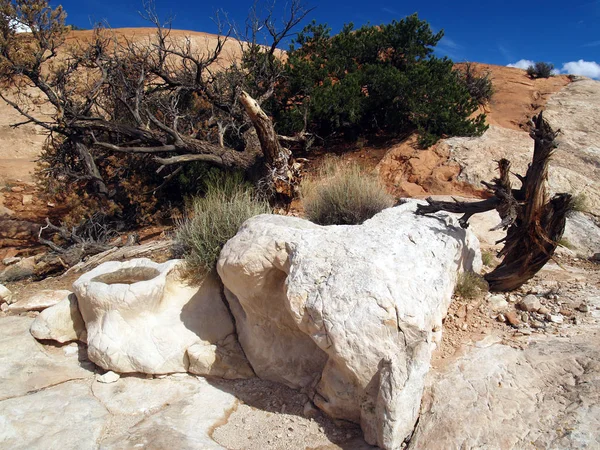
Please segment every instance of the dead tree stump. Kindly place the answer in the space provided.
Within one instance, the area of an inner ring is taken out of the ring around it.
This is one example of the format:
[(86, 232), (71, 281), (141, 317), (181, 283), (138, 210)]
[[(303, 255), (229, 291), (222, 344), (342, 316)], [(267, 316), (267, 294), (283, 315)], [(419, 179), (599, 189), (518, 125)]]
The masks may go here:
[(468, 219), (474, 214), (496, 209), (503, 221), (495, 228), (507, 230), (506, 238), (496, 243), (504, 242), (504, 246), (497, 256), (504, 258), (499, 266), (485, 276), (491, 291), (511, 291), (521, 286), (535, 275), (551, 258), (563, 234), (567, 215), (572, 210), (572, 195), (564, 193), (556, 194), (550, 199), (546, 186), (548, 174), (548, 165), (553, 152), (556, 147), (555, 139), (559, 131), (552, 130), (541, 114), (533, 118), (533, 126), (530, 135), (535, 142), (533, 158), (525, 176), (514, 174), (521, 183), (520, 189), (512, 189), (510, 177), (510, 161), (503, 159), (498, 162), (499, 177), (494, 179), (491, 183), (483, 183), (494, 196), (482, 201), (470, 203), (457, 201), (451, 202), (436, 201), (427, 198), (428, 205), (419, 205), (416, 214), (425, 214), (444, 211), (463, 214), (459, 221), (463, 228), (468, 228)]

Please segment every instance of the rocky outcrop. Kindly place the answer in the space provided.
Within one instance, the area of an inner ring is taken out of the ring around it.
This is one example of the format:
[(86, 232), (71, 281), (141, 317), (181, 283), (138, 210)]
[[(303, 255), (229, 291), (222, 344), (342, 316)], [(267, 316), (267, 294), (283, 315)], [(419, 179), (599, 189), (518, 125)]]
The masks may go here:
[(450, 302), (457, 274), (461, 270), (479, 269), (481, 263), (478, 242), (470, 232), (459, 227), (456, 220), (445, 215), (426, 217), (414, 215), (415, 201), (382, 212), (360, 226), (341, 226), (321, 227), (297, 218), (265, 215), (250, 219), (224, 248), (218, 263), (218, 271), (224, 283), (226, 296), (235, 317), (239, 340), (254, 370), (259, 377), (306, 391), (318, 406), (331, 416), (361, 423), (367, 442), (386, 448), (397, 448), (411, 432), (417, 418), (425, 375), (429, 368), (432, 347), (440, 335), (442, 322)]
[[(122, 373), (133, 372), (155, 374), (187, 372), (191, 364), (195, 372), (202, 375), (221, 374), (230, 378), (252, 376), (252, 371), (245, 361), (235, 337), (235, 330), (229, 313), (221, 298), (221, 291), (218, 281), (213, 277), (207, 277), (200, 287), (191, 286), (182, 280), (179, 273), (181, 261), (173, 260), (160, 265), (147, 259), (136, 259), (126, 262), (107, 262), (80, 277), (73, 285), (80, 312), (86, 327), (89, 358), (104, 369)], [(61, 315), (66, 318), (66, 307)]]
[(499, 344), (473, 349), (439, 374), (432, 375), (428, 381), (419, 423), (410, 442), (410, 449), (492, 448), (497, 449), (513, 449), (534, 448), (539, 449), (600, 448), (600, 349), (597, 344), (597, 331), (572, 337), (568, 340), (556, 337), (532, 339), (525, 351)]

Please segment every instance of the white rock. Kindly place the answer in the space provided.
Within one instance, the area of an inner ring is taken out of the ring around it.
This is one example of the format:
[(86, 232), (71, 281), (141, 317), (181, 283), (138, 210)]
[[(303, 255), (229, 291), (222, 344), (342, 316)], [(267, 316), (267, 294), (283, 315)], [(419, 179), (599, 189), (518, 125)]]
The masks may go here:
[(537, 296), (531, 294), (526, 296), (520, 301), (518, 305), (520, 309), (524, 311), (531, 312), (537, 312), (542, 306)]
[(109, 371), (101, 375), (99, 374), (96, 375), (96, 381), (101, 383), (108, 384), (114, 383), (118, 381), (120, 379), (120, 375), (114, 372), (110, 371)]
[(42, 311), (47, 308), (55, 305), (68, 297), (72, 293), (67, 290), (42, 290), (28, 297), (23, 299), (20, 299), (16, 302), (11, 304), (8, 311), (15, 313), (21, 313), (29, 311)]
[(12, 292), (2, 284), (0, 284), (0, 303), (6, 302), (4, 303), (10, 304), (12, 301)]
[(501, 312), (507, 309), (509, 305), (504, 296), (504, 295), (497, 294), (489, 297), (487, 301), (489, 306), (492, 311), (497, 312)]
[(249, 361), (258, 376), (315, 394), (315, 404), (333, 417), (361, 423), (367, 442), (386, 448), (397, 448), (410, 433), (417, 417), (425, 375), (429, 369), (433, 344), (432, 329), (440, 327), (449, 305), (459, 269), (482, 268), (477, 240), (470, 232), (459, 227), (455, 219), (443, 214), (427, 217), (415, 215), (416, 202), (412, 201), (384, 211), (362, 225), (321, 227), (297, 218), (265, 215), (248, 220), (223, 249), (217, 266), (236, 322), (240, 342)]
[(37, 316), (33, 322), (30, 330), (32, 335), (37, 339), (42, 340), (53, 340), (62, 343), (79, 340), (86, 343), (87, 335), (84, 322), (78, 307), (78, 303), (75, 294), (70, 294), (64, 299), (55, 305), (44, 310)]
[(143, 258), (124, 262), (108, 262), (81, 276), (73, 286), (87, 331), (88, 354), (90, 359), (104, 369), (122, 373), (134, 373), (159, 374), (189, 371), (187, 351), (192, 345), (205, 342), (217, 345), (235, 332), (231, 317), (221, 298), (221, 289), (215, 277), (207, 277), (200, 287), (192, 287), (180, 278), (179, 270), (183, 261), (175, 260), (159, 264)]
[(550, 314), (549, 316), (549, 320), (554, 323), (561, 324), (563, 323), (564, 319), (562, 315), (558, 314), (554, 315)]

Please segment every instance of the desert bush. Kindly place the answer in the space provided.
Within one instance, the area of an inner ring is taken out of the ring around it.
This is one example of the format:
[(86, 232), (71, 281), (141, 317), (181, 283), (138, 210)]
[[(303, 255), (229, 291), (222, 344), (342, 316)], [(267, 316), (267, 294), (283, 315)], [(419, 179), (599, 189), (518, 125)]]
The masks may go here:
[(365, 26), (355, 30), (352, 24), (346, 25), (339, 34), (332, 36), (326, 25), (310, 24), (300, 33), (288, 53), (287, 72), (285, 82), (280, 83), (278, 95), (280, 108), (273, 110), (282, 133), (293, 133), (307, 128), (323, 137), (341, 135), (353, 138), (358, 134), (381, 132), (396, 135), (418, 130), (434, 141), (443, 136), (480, 134), (486, 129), (483, 116), (472, 119), (468, 118), (477, 108), (477, 101), (473, 99), (455, 71), (451, 59), (434, 57), (433, 49), (442, 37), (444, 32), (433, 33), (428, 23), (413, 15), (399, 21), (377, 26)]
[(186, 217), (178, 222), (175, 235), (176, 244), (185, 259), (187, 276), (190, 280), (198, 282), (209, 272), (215, 269), (220, 252), (225, 243), (235, 235), (244, 221), (259, 214), (272, 212), (268, 202), (257, 197), (256, 193), (252, 186), (244, 181), (243, 176), (238, 173), (211, 172), (204, 180), (206, 194), (202, 197), (195, 197), (188, 206)]
[(463, 298), (468, 299), (476, 298), (477, 297), (488, 291), (488, 287), (487, 283), (483, 277), (473, 272), (461, 272), (458, 276), (457, 282), (455, 287), (454, 294)]
[(459, 71), (460, 74), (459, 79), (467, 89), (472, 98), (476, 100), (480, 105), (484, 105), (490, 101), (494, 93), (493, 85), (490, 72), (479, 74), (472, 63), (465, 63), (463, 67)]
[(535, 64), (528, 67), (527, 70), (527, 74), (532, 78), (548, 78), (553, 76), (554, 66), (553, 64), (544, 62), (536, 62)]
[(337, 160), (330, 159), (325, 161), (319, 173), (313, 177), (308, 177), (303, 180), (301, 186), (301, 193), (306, 216), (312, 222), (322, 225), (353, 225), (362, 223), (384, 209), (393, 205), (393, 198), (385, 189), (375, 176), (364, 171), (355, 163), (345, 164)]

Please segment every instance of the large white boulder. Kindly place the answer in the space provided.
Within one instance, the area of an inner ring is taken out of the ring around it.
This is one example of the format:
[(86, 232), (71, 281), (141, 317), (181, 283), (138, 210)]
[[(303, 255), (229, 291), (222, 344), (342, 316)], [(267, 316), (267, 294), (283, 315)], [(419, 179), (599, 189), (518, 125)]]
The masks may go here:
[[(80, 277), (73, 285), (80, 311), (86, 326), (89, 358), (103, 368), (120, 373), (136, 372), (154, 374), (187, 372), (191, 363), (188, 348), (207, 347), (202, 356), (204, 364), (194, 364), (195, 372), (226, 373), (231, 378), (252, 376), (252, 372), (244, 358), (236, 338), (232, 319), (221, 297), (221, 288), (215, 276), (208, 276), (200, 286), (191, 286), (181, 279), (180, 273), (181, 261), (174, 260), (161, 264), (143, 258), (124, 262), (107, 262)], [(234, 361), (240, 363), (239, 372), (230, 364), (232, 359), (221, 359), (217, 353), (211, 360), (206, 354), (209, 350), (230, 353), (238, 352)]]
[(440, 334), (443, 319), (449, 306), (458, 271), (480, 269), (481, 261), (477, 239), (467, 230), (461, 229), (456, 220), (444, 214), (426, 217), (414, 215), (417, 202), (413, 201), (380, 213), (362, 225), (321, 227), (298, 218), (264, 215), (248, 220), (223, 249), (217, 267), (224, 284), (226, 295), (235, 318), (240, 344), (258, 377), (280, 382), (307, 392), (318, 406), (332, 416), (361, 423), (367, 442), (389, 449), (398, 448), (411, 431), (417, 418), (425, 377), (430, 365), (431, 352)]

